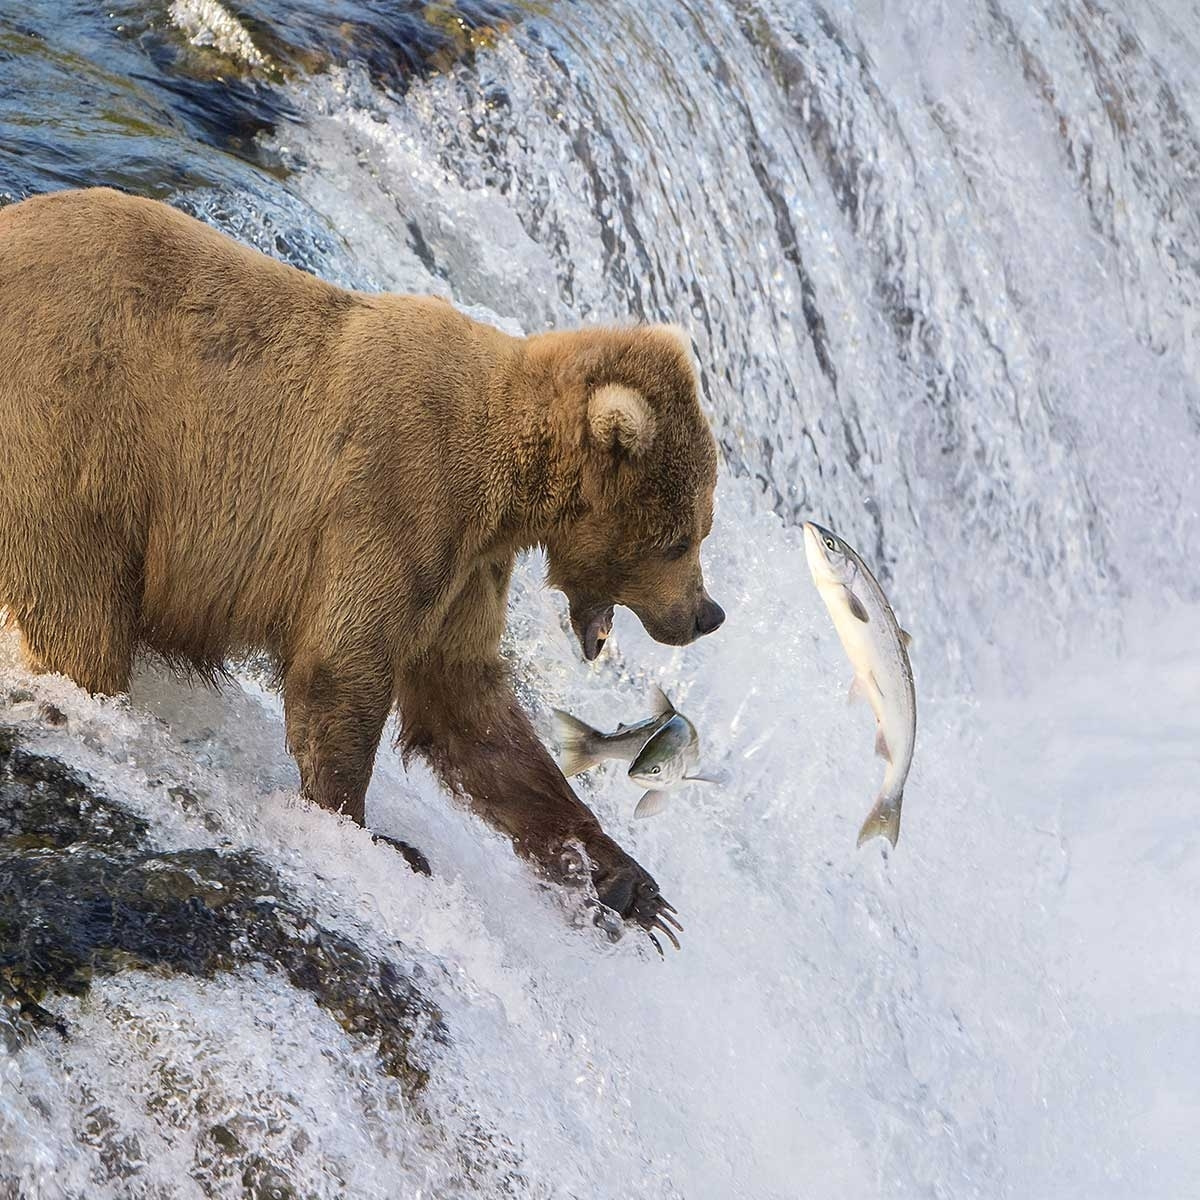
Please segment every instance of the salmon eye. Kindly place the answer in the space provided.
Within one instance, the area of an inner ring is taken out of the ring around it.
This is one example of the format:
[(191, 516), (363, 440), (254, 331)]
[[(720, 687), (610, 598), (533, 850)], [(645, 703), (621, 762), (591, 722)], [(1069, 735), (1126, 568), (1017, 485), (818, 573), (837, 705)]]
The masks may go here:
[(652, 774), (659, 774), (661, 769), (658, 765), (652, 768)]
[(824, 540), (826, 546), (829, 550), (833, 551), (837, 549), (836, 543), (831, 537), (826, 537)]

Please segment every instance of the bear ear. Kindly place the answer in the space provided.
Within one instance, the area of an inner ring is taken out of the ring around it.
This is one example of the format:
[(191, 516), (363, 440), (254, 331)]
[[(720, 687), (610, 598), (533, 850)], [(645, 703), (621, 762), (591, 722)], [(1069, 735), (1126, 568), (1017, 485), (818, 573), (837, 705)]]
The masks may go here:
[(691, 361), (693, 350), (691, 336), (680, 324), (661, 324), (650, 326), (656, 333), (675, 343), (683, 352), (686, 358)]
[(655, 432), (655, 417), (644, 396), (638, 391), (619, 384), (609, 384), (596, 388), (588, 402), (588, 424), (591, 437), (600, 448), (612, 452), (622, 452), (637, 458), (646, 451), (652, 443)]

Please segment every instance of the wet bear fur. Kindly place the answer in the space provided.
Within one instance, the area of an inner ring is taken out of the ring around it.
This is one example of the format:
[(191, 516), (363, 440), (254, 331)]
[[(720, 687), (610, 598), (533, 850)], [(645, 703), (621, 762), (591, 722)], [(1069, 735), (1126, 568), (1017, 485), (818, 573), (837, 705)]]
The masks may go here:
[(289, 741), (308, 797), (361, 823), (372, 763), (388, 713), (398, 708), (404, 752), (425, 755), (446, 783), (550, 874), (561, 874), (565, 842), (584, 844), (601, 899), (646, 926), (658, 920), (662, 901), (653, 879), (608, 837), (562, 776), (516, 701), (498, 650), (515, 555), (539, 543), (547, 549), (550, 583), (564, 591), (585, 656), (600, 652), (614, 603), (631, 607), (656, 639), (683, 644), (720, 623), (721, 611), (703, 590), (699, 552), (710, 525), (717, 450), (698, 403), (689, 349), (677, 330), (663, 327), (601, 328), (514, 338), (434, 298), (346, 291), (263, 255), (162, 203), (95, 188), (41, 195), (0, 211), (0, 594), (33, 668), (63, 673), (94, 694), (122, 693), (140, 647), (210, 676), (241, 655), (266, 651), (278, 663)]

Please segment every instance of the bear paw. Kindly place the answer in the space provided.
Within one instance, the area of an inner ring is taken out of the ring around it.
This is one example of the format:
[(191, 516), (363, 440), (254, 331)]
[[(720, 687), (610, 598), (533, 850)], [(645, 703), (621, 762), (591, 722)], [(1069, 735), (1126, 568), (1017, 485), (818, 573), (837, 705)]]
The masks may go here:
[(628, 922), (635, 923), (645, 931), (659, 953), (664, 952), (656, 934), (663, 934), (677, 950), (681, 947), (676, 932), (684, 929), (675, 916), (676, 910), (661, 895), (656, 881), (639, 865), (606, 837), (603, 844), (586, 846), (591, 865), (591, 874), (598, 900), (603, 907)]

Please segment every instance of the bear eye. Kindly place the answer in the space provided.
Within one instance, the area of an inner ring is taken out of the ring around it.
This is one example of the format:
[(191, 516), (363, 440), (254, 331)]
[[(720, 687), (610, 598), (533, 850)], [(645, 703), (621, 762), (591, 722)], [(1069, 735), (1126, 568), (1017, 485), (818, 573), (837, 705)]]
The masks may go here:
[(665, 558), (670, 561), (678, 560), (690, 551), (692, 544), (691, 540), (685, 538), (675, 543), (665, 551)]

